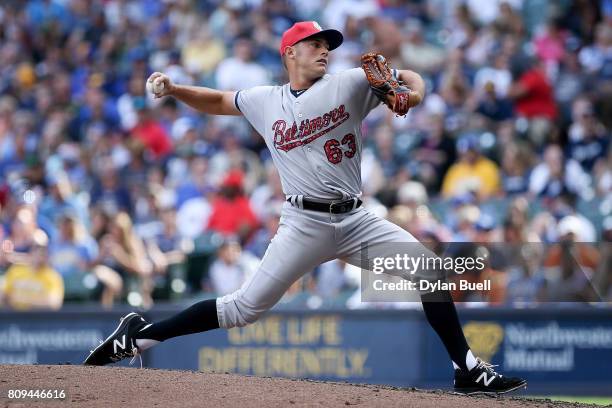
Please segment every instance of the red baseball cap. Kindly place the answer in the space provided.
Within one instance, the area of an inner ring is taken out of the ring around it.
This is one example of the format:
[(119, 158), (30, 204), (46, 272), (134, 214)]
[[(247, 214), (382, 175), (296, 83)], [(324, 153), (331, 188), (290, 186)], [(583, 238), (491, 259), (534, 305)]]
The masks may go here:
[(319, 34), (323, 36), (328, 42), (330, 47), (330, 51), (340, 46), (343, 41), (343, 36), (339, 31), (332, 29), (323, 30), (319, 24), (315, 21), (304, 21), (295, 23), (292, 27), (285, 31), (282, 36), (280, 48), (280, 54), (283, 55), (287, 47), (292, 46), (301, 41), (309, 37)]

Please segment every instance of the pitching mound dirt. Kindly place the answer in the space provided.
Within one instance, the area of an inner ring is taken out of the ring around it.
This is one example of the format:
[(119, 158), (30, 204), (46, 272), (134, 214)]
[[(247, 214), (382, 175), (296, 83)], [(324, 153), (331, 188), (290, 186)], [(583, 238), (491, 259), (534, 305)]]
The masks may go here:
[[(0, 407), (38, 406), (47, 408), (56, 406), (109, 407), (238, 407), (242, 408), (255, 407), (331, 406), (336, 407), (356, 406), (367, 407), (466, 407), (475, 408), (506, 407), (557, 407), (566, 406), (585, 407), (590, 405), (578, 404), (556, 403), (546, 400), (532, 400), (507, 397), (465, 397), (438, 391), (434, 392), (369, 385), (360, 385), (258, 377), (182, 371), (110, 367), (56, 366), (0, 366)], [(8, 399), (8, 390), (65, 390), (65, 400)]]

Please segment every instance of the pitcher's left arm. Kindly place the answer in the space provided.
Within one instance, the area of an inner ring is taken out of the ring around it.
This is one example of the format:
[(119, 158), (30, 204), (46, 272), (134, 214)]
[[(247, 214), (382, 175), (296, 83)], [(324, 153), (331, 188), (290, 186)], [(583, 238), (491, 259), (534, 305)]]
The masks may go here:
[(411, 108), (420, 104), (425, 96), (425, 83), (421, 76), (417, 73), (413, 71), (409, 70), (397, 70), (397, 75), (399, 80), (403, 82), (411, 91), (409, 101), (409, 105)]

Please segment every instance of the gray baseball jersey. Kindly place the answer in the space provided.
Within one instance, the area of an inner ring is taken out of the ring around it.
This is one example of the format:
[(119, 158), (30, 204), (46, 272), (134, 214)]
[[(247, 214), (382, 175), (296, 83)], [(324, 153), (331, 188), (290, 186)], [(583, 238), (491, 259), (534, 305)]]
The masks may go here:
[(282, 86), (262, 86), (240, 91), (235, 95), (236, 106), (265, 140), (281, 178), (284, 193), (289, 196), (298, 195), (322, 199), (340, 199), (359, 196), (361, 192), (361, 122), (370, 111), (381, 102), (371, 91), (363, 69), (354, 68), (335, 75), (326, 74), (297, 98), (291, 93), (289, 83)]
[[(329, 200), (353, 198), (361, 194), (360, 162), (361, 158), (361, 121), (380, 102), (371, 90), (362, 69), (356, 68), (337, 74), (324, 76), (298, 97), (293, 96), (288, 83), (282, 86), (262, 86), (236, 92), (235, 105), (264, 138), (280, 175), (284, 191), (288, 198), (301, 197)], [(406, 231), (360, 206), (342, 214), (333, 214), (302, 209), (299, 198), (284, 203), (278, 231), (270, 243), (258, 269), (237, 291), (216, 299), (219, 327), (229, 328), (252, 323), (276, 303), (295, 281), (322, 263), (337, 258), (357, 266), (362, 264), (362, 244), (368, 243), (368, 257), (393, 257), (397, 251), (388, 243), (411, 243), (407, 249), (411, 256), (435, 256)], [(388, 270), (389, 274), (412, 279), (401, 270)]]

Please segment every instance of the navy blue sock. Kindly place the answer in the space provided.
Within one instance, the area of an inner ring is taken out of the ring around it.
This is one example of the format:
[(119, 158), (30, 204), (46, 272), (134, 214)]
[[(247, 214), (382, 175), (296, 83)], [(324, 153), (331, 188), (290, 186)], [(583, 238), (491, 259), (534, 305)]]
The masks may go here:
[(159, 341), (163, 341), (174, 337), (197, 333), (219, 328), (216, 305), (216, 299), (209, 299), (197, 303), (169, 318), (153, 324), (145, 329), (139, 332), (136, 337), (140, 339), (150, 339)]
[(443, 343), (452, 361), (463, 370), (467, 370), (466, 359), (469, 347), (464, 335), (458, 316), (453, 300), (449, 291), (436, 291), (421, 295), (422, 305), (426, 316), (429, 323), (438, 335)]

